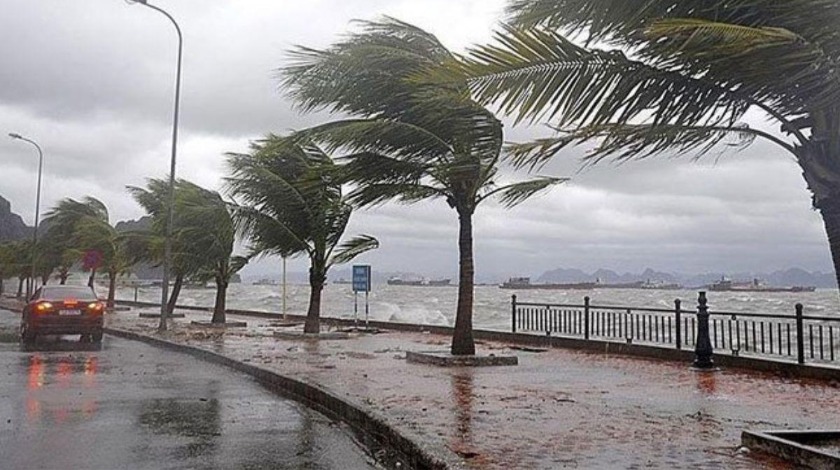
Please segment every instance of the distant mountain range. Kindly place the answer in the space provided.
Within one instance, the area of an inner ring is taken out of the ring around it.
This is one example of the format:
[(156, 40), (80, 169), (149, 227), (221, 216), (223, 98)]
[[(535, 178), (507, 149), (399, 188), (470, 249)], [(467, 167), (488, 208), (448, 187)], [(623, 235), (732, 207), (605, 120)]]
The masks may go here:
[(12, 212), (10, 202), (0, 195), (0, 242), (4, 241), (17, 240), (25, 238), (32, 235), (33, 228), (26, 225), (20, 216)]
[[(688, 274), (657, 271), (649, 268), (640, 273), (620, 273), (607, 269), (599, 269), (592, 273), (587, 273), (579, 269), (558, 268), (543, 273), (533, 280), (539, 283), (561, 283), (592, 282), (599, 280), (603, 283), (626, 283), (650, 281), (654, 282), (677, 283), (687, 287), (705, 286), (722, 278), (747, 281), (757, 279), (770, 286), (813, 286), (823, 288), (838, 287), (833, 273), (810, 272), (800, 268), (791, 268), (767, 273), (745, 272), (716, 272), (700, 274)], [(10, 202), (0, 195), (0, 241), (16, 240), (31, 236), (33, 229), (25, 224), (20, 216), (12, 212)], [(408, 279), (428, 277), (435, 278), (440, 276), (423, 276), (416, 273), (396, 272), (379, 272), (373, 269), (373, 282), (379, 284), (394, 276)], [(121, 232), (146, 229), (150, 226), (151, 221), (149, 217), (144, 217), (137, 220), (121, 221), (116, 224), (116, 229)], [(160, 268), (144, 266), (136, 269), (137, 276), (142, 279), (160, 279)], [(333, 282), (343, 278), (348, 280), (352, 277), (350, 269), (340, 268), (329, 273), (329, 281)], [(308, 274), (288, 272), (288, 282), (303, 283), (308, 282)], [(500, 283), (506, 279), (483, 279), (478, 272), (477, 281), (492, 283)], [(264, 273), (253, 272), (245, 277), (254, 280), (260, 279)], [(272, 272), (267, 278), (272, 279), (279, 279), (279, 273)], [(457, 282), (457, 273), (452, 274), (453, 283)]]
[(695, 287), (708, 285), (723, 278), (747, 281), (758, 279), (768, 286), (812, 286), (824, 288), (838, 287), (833, 273), (810, 272), (800, 268), (791, 268), (768, 273), (746, 272), (717, 272), (698, 274), (688, 274), (664, 272), (654, 270), (649, 268), (640, 273), (627, 273), (619, 274), (614, 271), (606, 269), (599, 269), (590, 274), (578, 269), (569, 269), (559, 268), (542, 273), (535, 281), (541, 283), (567, 283), (599, 281), (603, 283), (625, 283), (650, 281), (654, 282), (677, 283), (687, 287)]

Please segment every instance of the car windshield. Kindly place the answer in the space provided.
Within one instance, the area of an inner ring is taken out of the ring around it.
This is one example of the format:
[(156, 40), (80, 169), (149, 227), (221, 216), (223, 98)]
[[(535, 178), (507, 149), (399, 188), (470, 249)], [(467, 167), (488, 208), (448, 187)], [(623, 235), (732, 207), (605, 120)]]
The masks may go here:
[(91, 288), (83, 286), (46, 286), (42, 288), (42, 292), (40, 298), (50, 300), (62, 300), (66, 299), (89, 300), (94, 300), (97, 298)]

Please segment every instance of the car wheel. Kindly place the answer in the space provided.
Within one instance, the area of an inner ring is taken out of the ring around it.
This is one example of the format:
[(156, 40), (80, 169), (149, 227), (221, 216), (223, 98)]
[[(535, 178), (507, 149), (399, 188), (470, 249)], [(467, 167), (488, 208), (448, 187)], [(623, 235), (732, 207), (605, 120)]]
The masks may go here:
[(29, 327), (27, 323), (23, 323), (21, 327), (21, 339), (23, 343), (28, 344), (34, 343), (37, 335), (37, 333)]
[(94, 332), (90, 335), (90, 336), (93, 342), (98, 343), (102, 342), (103, 336), (103, 332), (102, 330), (98, 330)]

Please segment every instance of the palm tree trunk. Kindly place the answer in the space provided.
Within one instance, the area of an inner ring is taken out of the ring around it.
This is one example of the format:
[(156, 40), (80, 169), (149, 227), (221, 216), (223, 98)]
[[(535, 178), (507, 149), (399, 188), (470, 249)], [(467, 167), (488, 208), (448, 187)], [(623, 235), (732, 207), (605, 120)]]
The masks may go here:
[(472, 328), (472, 321), (474, 294), (474, 277), (475, 271), (473, 253), (472, 213), (465, 210), (459, 210), (459, 286), (455, 326), (451, 349), (452, 355), (475, 355), (475, 347)]
[(87, 286), (93, 288), (94, 286), (95, 277), (96, 273), (96, 269), (92, 267), (88, 282)]
[(19, 283), (17, 292), (16, 296), (17, 298), (21, 298), (23, 295), (23, 289), (24, 279), (23, 277), (19, 277)]
[(840, 196), (823, 199), (819, 202), (819, 208), (824, 224), (827, 235), (833, 263), (835, 271), (835, 277), (840, 287)]
[(59, 275), (60, 285), (65, 285), (67, 280), (69, 276), (69, 273), (67, 269), (63, 268), (59, 271)]
[(326, 276), (324, 272), (324, 263), (320, 260), (313, 260), (310, 270), (310, 294), (309, 305), (304, 327), (304, 333), (309, 333), (318, 334), (320, 331), (320, 310), (321, 296)]
[(184, 276), (180, 274), (176, 275), (171, 294), (169, 300), (167, 304), (167, 310), (170, 315), (173, 313), (184, 281)]
[(117, 274), (115, 270), (109, 270), (108, 274), (109, 278), (109, 288), (107, 300), (107, 307), (109, 310), (113, 310), (115, 303), (115, 291)]
[(226, 323), (226, 290), (228, 286), (228, 282), (225, 281), (222, 276), (218, 275), (216, 277), (216, 284), (217, 288), (214, 307), (214, 310), (211, 323), (216, 324), (222, 324)]

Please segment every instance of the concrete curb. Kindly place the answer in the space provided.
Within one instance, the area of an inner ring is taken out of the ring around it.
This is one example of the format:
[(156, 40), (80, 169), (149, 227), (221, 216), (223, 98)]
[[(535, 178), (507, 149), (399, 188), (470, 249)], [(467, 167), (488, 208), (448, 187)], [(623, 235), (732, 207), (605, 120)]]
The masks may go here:
[(412, 469), (429, 469), (440, 470), (458, 467), (459, 460), (454, 454), (443, 456), (436, 454), (413, 439), (396, 430), (383, 419), (370, 410), (366, 410), (349, 400), (341, 398), (317, 385), (281, 375), (275, 372), (253, 365), (244, 363), (214, 352), (199, 348), (124, 330), (106, 327), (105, 332), (116, 337), (143, 342), (154, 346), (179, 352), (250, 375), (263, 385), (281, 395), (299, 402), (334, 419), (344, 422), (365, 437), (364, 445), (373, 451), (376, 446), (398, 453), (399, 460)]

